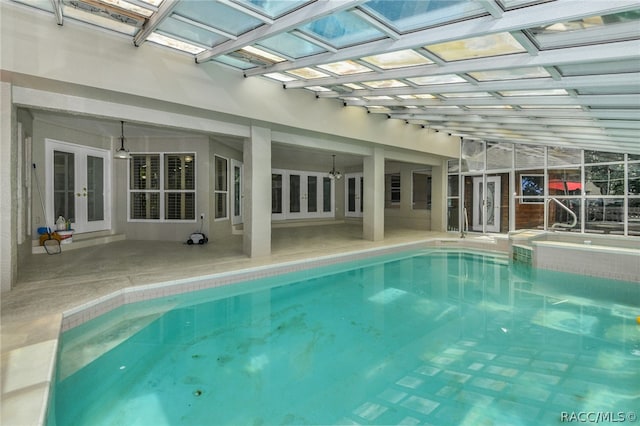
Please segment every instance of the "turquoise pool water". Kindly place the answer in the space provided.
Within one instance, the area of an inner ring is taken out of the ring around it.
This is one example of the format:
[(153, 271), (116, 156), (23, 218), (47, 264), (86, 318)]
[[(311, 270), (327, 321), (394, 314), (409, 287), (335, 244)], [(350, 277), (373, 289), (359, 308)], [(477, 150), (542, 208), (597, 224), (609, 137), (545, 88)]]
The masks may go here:
[(554, 424), (589, 415), (611, 420), (630, 419), (640, 412), (640, 329), (635, 319), (640, 313), (640, 287), (636, 284), (531, 269), (509, 263), (506, 258), (479, 254), (422, 250), (381, 257), (124, 306), (63, 334), (48, 425), (226, 425), (329, 424), (533, 425)]

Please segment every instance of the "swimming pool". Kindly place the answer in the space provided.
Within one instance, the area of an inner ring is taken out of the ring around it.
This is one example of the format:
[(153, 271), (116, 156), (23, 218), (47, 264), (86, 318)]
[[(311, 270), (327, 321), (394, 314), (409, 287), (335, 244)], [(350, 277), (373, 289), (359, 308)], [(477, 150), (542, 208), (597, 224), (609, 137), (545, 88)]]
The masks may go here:
[(640, 402), (640, 327), (635, 321), (640, 312), (640, 288), (637, 284), (534, 269), (508, 262), (507, 257), (461, 251), (417, 250), (350, 262), (191, 293), (126, 305), (63, 333), (48, 420), (50, 426), (78, 425), (347, 424), (494, 424), (533, 425), (546, 424), (583, 413), (600, 413), (610, 419), (635, 415)]

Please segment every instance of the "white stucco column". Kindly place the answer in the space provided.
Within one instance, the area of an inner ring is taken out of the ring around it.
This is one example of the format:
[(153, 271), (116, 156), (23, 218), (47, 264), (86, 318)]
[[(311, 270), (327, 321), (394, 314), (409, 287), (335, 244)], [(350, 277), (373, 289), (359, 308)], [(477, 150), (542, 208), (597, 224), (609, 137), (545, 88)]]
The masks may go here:
[(384, 240), (384, 150), (380, 147), (375, 147), (373, 151), (373, 155), (365, 157), (363, 161), (363, 178), (364, 182), (363, 207), (363, 238), (367, 240), (377, 241)]
[(17, 255), (16, 232), (13, 220), (16, 194), (12, 189), (14, 186), (12, 177), (16, 170), (15, 165), (16, 158), (13, 154), (12, 121), (12, 93), (11, 84), (4, 82), (0, 82), (0, 201), (0, 292), (10, 291), (17, 275)]
[(244, 209), (243, 219), (244, 223), (243, 234), (243, 247), (244, 253), (251, 257), (265, 256), (271, 254), (271, 129), (257, 126), (252, 126), (250, 138), (245, 140), (243, 153), (244, 171)]

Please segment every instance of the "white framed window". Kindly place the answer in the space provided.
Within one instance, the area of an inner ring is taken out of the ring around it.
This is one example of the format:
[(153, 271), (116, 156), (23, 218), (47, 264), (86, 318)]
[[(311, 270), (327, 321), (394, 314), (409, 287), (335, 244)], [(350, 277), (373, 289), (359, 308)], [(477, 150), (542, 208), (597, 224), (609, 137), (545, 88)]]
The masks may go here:
[(196, 220), (196, 170), (195, 153), (132, 153), (129, 162), (129, 195), (128, 199), (129, 221), (154, 221), (167, 222)]
[(385, 175), (385, 208), (399, 208), (401, 200), (401, 178), (400, 173), (390, 173)]
[(228, 202), (229, 196), (228, 173), (228, 166), (229, 162), (228, 159), (214, 154), (214, 220), (219, 220), (228, 219)]

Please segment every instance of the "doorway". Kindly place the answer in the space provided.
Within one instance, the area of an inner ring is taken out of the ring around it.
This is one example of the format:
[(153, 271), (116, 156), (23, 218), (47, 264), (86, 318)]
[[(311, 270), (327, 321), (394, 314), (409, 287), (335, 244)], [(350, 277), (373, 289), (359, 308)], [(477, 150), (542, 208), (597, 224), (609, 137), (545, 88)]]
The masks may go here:
[(350, 173), (345, 175), (345, 217), (363, 217), (363, 173)]
[(243, 197), (244, 199), (243, 190), (243, 163), (236, 160), (231, 159), (232, 186), (231, 187), (232, 211), (232, 225), (235, 225), (243, 223)]
[(486, 184), (482, 176), (478, 177), (473, 177), (473, 191), (472, 214), (472, 230), (480, 232), (500, 232), (501, 188), (501, 176), (486, 176)]
[(111, 217), (110, 213), (111, 199), (111, 160), (110, 151), (47, 139), (45, 140), (46, 208), (50, 216), (46, 219), (46, 223), (53, 224), (60, 215), (70, 221), (75, 233), (81, 233), (107, 230), (111, 228)]

